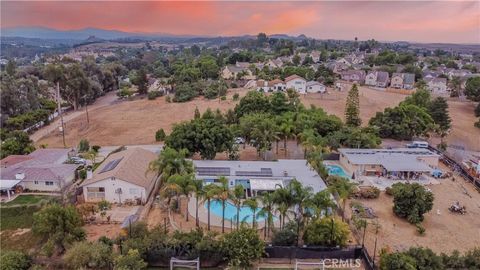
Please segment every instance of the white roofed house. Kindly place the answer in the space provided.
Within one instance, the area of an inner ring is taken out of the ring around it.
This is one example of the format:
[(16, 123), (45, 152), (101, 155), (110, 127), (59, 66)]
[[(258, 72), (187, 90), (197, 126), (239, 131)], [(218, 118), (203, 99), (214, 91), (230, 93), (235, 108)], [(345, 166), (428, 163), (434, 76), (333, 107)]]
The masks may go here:
[(271, 90), (268, 81), (261, 79), (256, 81), (256, 87), (257, 91), (262, 92), (270, 92)]
[(365, 78), (365, 84), (371, 86), (376, 86), (377, 81), (377, 77), (378, 73), (376, 71), (372, 71), (368, 73)]
[(326, 87), (322, 83), (315, 81), (308, 81), (306, 84), (306, 91), (309, 93), (322, 93), (326, 92)]
[(285, 79), (286, 88), (289, 89), (291, 88), (296, 90), (298, 92), (304, 94), (306, 93), (306, 80), (302, 77), (294, 74), (294, 75), (289, 76), (286, 78)]
[(306, 160), (289, 160), (267, 161), (232, 161), (210, 160), (193, 160), (195, 171), (195, 177), (204, 181), (205, 184), (215, 184), (221, 176), (228, 178), (228, 188), (233, 188), (237, 185), (243, 185), (246, 197), (254, 197), (264, 192), (271, 192), (279, 188), (287, 186), (289, 182), (295, 179), (302, 183), (305, 186), (310, 186), (315, 193), (327, 188), (323, 180), (308, 164)]
[(447, 94), (447, 79), (445, 78), (426, 78), (425, 80), (427, 84), (427, 87), (432, 93), (440, 95), (444, 95)]
[(125, 203), (127, 200), (141, 204), (145, 203), (152, 194), (155, 189), (158, 182), (158, 178), (155, 172), (148, 171), (149, 163), (157, 158), (156, 154), (142, 148), (132, 148), (112, 154), (96, 169), (91, 178), (87, 179), (82, 183), (83, 195), (86, 202), (96, 202), (101, 200), (105, 200), (114, 203)]
[(401, 73), (393, 73), (392, 76), (390, 85), (393, 89), (394, 88), (400, 89), (403, 88), (403, 83), (404, 79), (403, 78), (403, 74)]

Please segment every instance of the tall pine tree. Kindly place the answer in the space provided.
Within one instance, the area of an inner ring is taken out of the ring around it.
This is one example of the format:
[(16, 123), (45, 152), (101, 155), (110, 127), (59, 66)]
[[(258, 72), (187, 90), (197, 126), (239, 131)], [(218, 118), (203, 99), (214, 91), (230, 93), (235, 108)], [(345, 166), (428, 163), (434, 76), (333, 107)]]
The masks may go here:
[(346, 104), (345, 112), (346, 124), (349, 126), (353, 126), (357, 127), (361, 125), (360, 113), (359, 106), (359, 92), (358, 88), (356, 84), (354, 84), (350, 90), (347, 97)]
[(429, 107), (429, 113), (432, 118), (437, 125), (438, 125), (441, 132), (443, 133), (448, 131), (451, 127), (451, 119), (449, 115), (448, 108), (448, 104), (445, 98), (441, 97), (437, 97), (430, 102)]

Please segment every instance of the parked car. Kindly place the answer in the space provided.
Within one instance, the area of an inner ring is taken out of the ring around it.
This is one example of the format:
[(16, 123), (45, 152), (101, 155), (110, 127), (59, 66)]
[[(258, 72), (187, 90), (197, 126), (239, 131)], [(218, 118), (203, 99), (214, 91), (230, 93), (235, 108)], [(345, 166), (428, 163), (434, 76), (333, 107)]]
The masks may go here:
[(78, 164), (86, 165), (87, 161), (86, 163), (86, 160), (80, 157), (74, 156), (75, 157), (70, 157), (70, 159), (69, 159), (71, 163)]
[(235, 139), (235, 143), (238, 144), (244, 144), (245, 142), (244, 138), (240, 137), (236, 137)]

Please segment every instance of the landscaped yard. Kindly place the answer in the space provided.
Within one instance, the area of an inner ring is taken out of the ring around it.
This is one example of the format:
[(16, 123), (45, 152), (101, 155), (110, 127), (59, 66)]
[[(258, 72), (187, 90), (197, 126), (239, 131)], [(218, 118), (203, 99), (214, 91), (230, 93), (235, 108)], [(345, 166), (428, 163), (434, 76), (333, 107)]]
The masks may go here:
[(47, 200), (51, 198), (51, 196), (43, 195), (21, 195), (9, 202), (3, 203), (0, 204), (2, 206), (24, 205), (27, 205), (36, 204), (43, 200)]

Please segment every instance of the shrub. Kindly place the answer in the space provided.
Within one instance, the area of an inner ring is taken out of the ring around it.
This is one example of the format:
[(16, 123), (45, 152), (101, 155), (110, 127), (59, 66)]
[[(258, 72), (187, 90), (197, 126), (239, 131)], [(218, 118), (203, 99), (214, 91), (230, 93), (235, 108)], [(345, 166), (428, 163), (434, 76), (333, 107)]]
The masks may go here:
[(87, 152), (90, 148), (89, 141), (85, 139), (81, 139), (78, 146), (78, 152)]
[(83, 169), (78, 171), (78, 176), (81, 180), (85, 180), (87, 176), (87, 172), (86, 169)]
[(0, 261), (1, 261), (0, 268), (2, 270), (28, 270), (31, 265), (31, 260), (25, 253), (17, 251), (8, 251), (2, 250), (1, 258)]
[(235, 93), (232, 98), (233, 98), (233, 101), (235, 101), (239, 100), (239, 94), (237, 93)]
[(285, 225), (285, 227), (280, 230), (274, 232), (274, 234), (272, 238), (272, 244), (276, 246), (291, 246), (295, 244), (297, 239), (297, 226), (296, 222), (289, 222), (289, 223)]
[(98, 152), (101, 147), (102, 146), (96, 145), (94, 145), (91, 147), (93, 151)]
[(253, 262), (261, 258), (264, 253), (265, 243), (260, 239), (259, 235), (256, 230), (242, 226), (241, 228), (235, 231), (229, 233), (225, 235), (222, 244), (222, 248), (227, 254), (227, 259), (230, 265), (234, 267), (249, 268)]
[(221, 99), (223, 101), (225, 101), (227, 99), (226, 96), (221, 96), (220, 100)]
[(423, 215), (432, 209), (433, 205), (434, 196), (432, 192), (427, 191), (424, 187), (417, 183), (409, 184), (397, 183), (392, 186), (394, 199), (394, 206), (393, 210), (396, 215), (400, 217), (405, 218), (411, 223), (416, 224), (423, 221), (424, 218)]
[(386, 187), (385, 192), (387, 195), (392, 196), (393, 196), (393, 189), (390, 187)]
[(303, 238), (307, 245), (315, 245), (338, 246), (345, 246), (347, 242), (350, 231), (348, 226), (346, 223), (336, 219), (330, 218), (322, 218), (311, 222), (306, 226), (305, 231)]
[(230, 85), (231, 88), (238, 88), (238, 85), (236, 83), (232, 82)]
[(165, 99), (167, 103), (170, 103), (171, 101), (171, 97), (170, 96), (166, 96), (166, 98)]
[(423, 236), (425, 233), (426, 229), (419, 223), (420, 224), (416, 224), (416, 228), (418, 233)]
[(68, 249), (63, 258), (66, 265), (71, 269), (88, 269), (86, 268), (101, 269), (109, 268), (113, 263), (112, 250), (111, 246), (105, 244), (101, 242), (88, 242), (84, 241), (80, 242), (74, 243), (72, 247)]
[(152, 91), (148, 92), (147, 96), (149, 100), (153, 100), (157, 98), (157, 97), (161, 97), (163, 95), (163, 91), (162, 91), (154, 90), (156, 91)]
[(117, 96), (121, 98), (127, 98), (133, 95), (133, 91), (129, 90), (131, 89), (125, 87), (118, 91)]
[(146, 269), (147, 265), (141, 257), (139, 251), (135, 249), (130, 249), (126, 255), (121, 255), (119, 256), (115, 259), (114, 268), (116, 270), (137, 269), (136, 270)]
[(164, 130), (162, 129), (160, 129), (156, 131), (155, 137), (156, 141), (164, 141), (166, 137), (166, 134)]
[(373, 199), (378, 198), (380, 194), (380, 190), (378, 188), (374, 187), (361, 187), (363, 188), (359, 188), (353, 195), (357, 198), (368, 199)]

